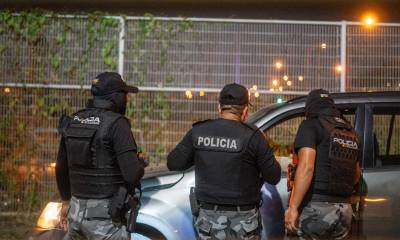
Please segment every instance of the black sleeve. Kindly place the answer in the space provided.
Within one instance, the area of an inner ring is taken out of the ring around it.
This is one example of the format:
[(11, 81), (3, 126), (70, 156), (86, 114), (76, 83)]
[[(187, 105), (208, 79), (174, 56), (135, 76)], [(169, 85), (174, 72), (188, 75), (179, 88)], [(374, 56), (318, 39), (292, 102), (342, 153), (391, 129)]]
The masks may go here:
[(62, 200), (64, 201), (68, 201), (71, 197), (70, 184), (69, 177), (68, 164), (67, 159), (66, 148), (63, 136), (60, 142), (58, 154), (56, 162), (56, 166), (55, 171), (57, 186)]
[(280, 181), (281, 175), (281, 169), (280, 165), (275, 158), (272, 150), (269, 146), (267, 141), (264, 135), (261, 131), (257, 130), (254, 134), (250, 140), (249, 145), (249, 150), (251, 154), (255, 157), (257, 166), (261, 173), (263, 180), (271, 184), (276, 184)]
[(318, 131), (315, 125), (315, 122), (311, 120), (304, 120), (300, 125), (296, 136), (294, 146), (296, 153), (297, 153), (299, 149), (304, 147), (313, 148), (315, 149), (318, 144)]
[(118, 164), (121, 170), (121, 172), (127, 188), (130, 193), (133, 193), (134, 187), (140, 180), (144, 174), (144, 167), (142, 163), (138, 160), (137, 155), (137, 148), (136, 143), (132, 134), (129, 121), (125, 118), (121, 118), (114, 124), (111, 130), (112, 141), (113, 145), (113, 149), (117, 157)]
[(169, 170), (175, 170), (182, 171), (187, 169), (192, 166), (193, 166), (194, 163), (193, 159), (194, 155), (194, 151), (192, 141), (192, 131), (190, 130), (184, 137), (181, 141), (169, 154), (167, 158), (167, 166)]

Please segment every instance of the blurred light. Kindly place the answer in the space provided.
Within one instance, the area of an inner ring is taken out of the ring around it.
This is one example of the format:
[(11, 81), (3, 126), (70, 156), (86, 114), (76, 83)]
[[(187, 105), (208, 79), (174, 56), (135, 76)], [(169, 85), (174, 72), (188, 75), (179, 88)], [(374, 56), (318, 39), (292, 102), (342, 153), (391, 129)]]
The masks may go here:
[(282, 64), (281, 62), (276, 62), (275, 65), (277, 69), (281, 69), (283, 65)]
[(272, 82), (273, 86), (277, 86), (278, 84), (278, 82), (275, 78)]
[(282, 92), (283, 91), (283, 87), (281, 86), (280, 85), (278, 89), (280, 89), (278, 90)]
[(62, 203), (58, 202), (49, 202), (46, 206), (44, 210), (42, 212), (37, 222), (37, 226), (44, 229), (53, 229), (57, 227), (59, 225), (60, 221), (60, 216), (62, 205)]
[(10, 93), (11, 91), (12, 90), (8, 87), (4, 88), (4, 90), (5, 93)]
[(205, 96), (205, 92), (204, 91), (200, 91), (199, 94), (200, 97), (204, 97)]
[(50, 163), (50, 167), (51, 167), (55, 168), (56, 167), (56, 163), (54, 162), (52, 163)]
[(252, 88), (252, 90), (257, 91), (257, 85), (253, 85)]
[(284, 75), (283, 78), (284, 81), (287, 81), (288, 80), (288, 76), (286, 75)]
[(292, 85), (292, 82), (291, 81), (287, 81), (287, 85), (290, 86)]
[(276, 90), (274, 88), (270, 88), (270, 91), (273, 92)]
[(279, 98), (278, 96), (276, 102), (279, 103), (283, 103), (284, 100), (283, 97), (279, 96)]
[(365, 15), (363, 19), (364, 25), (368, 27), (370, 27), (374, 25), (375, 25), (376, 21), (375, 15), (374, 17), (372, 14), (367, 14), (369, 15)]
[(185, 93), (185, 94), (188, 99), (192, 99), (193, 96), (191, 91), (190, 90), (186, 90)]
[(299, 77), (298, 75), (298, 80), (301, 81), (305, 80), (304, 79), (304, 78), (301, 74)]
[(322, 43), (321, 46), (322, 49), (326, 49), (327, 46), (326, 43)]
[(342, 70), (342, 66), (341, 65), (337, 65), (336, 67), (336, 71), (339, 72), (343, 71)]
[(257, 99), (260, 95), (259, 92), (255, 92), (254, 95)]
[(365, 198), (364, 200), (367, 202), (382, 202), (388, 200), (385, 198)]

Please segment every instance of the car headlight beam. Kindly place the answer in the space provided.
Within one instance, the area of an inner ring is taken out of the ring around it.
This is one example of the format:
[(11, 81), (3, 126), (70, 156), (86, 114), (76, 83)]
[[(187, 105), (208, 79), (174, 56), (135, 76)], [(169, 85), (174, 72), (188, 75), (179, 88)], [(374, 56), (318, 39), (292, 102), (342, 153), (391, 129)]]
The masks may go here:
[(49, 202), (44, 209), (41, 214), (37, 222), (37, 227), (39, 227), (45, 229), (51, 229), (55, 228), (59, 225), (60, 221), (60, 216), (62, 205), (62, 203), (58, 202)]

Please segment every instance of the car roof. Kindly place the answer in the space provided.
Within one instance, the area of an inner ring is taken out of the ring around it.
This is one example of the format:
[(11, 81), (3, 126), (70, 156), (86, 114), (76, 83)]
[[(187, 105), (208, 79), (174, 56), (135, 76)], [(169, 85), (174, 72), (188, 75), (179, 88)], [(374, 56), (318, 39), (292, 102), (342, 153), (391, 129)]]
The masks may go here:
[[(348, 100), (361, 99), (365, 100), (362, 102), (385, 102), (389, 100), (391, 102), (395, 99), (400, 100), (400, 91), (389, 91), (385, 92), (357, 92), (335, 93), (331, 93), (331, 97), (336, 101), (343, 102), (340, 100)], [(302, 96), (290, 100), (286, 103), (306, 102), (307, 96)]]
[[(348, 104), (371, 103), (400, 103), (400, 91), (389, 91), (387, 92), (356, 92), (336, 93), (332, 93), (331, 95), (335, 102), (335, 104)], [(249, 118), (249, 123), (255, 124), (258, 128), (262, 126), (277, 116), (285, 113), (292, 110), (304, 108), (307, 96), (303, 96), (301, 97), (295, 98), (283, 103), (273, 104), (259, 110), (259, 111)]]

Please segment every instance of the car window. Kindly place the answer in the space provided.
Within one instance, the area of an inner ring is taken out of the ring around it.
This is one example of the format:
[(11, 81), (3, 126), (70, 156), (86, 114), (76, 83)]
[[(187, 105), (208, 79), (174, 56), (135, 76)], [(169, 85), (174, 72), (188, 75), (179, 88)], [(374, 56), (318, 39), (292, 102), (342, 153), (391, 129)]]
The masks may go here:
[[(292, 162), (293, 155), (294, 151), (294, 143), (298, 128), (300, 124), (305, 118), (304, 113), (300, 115), (293, 115), (285, 119), (280, 121), (276, 124), (269, 128), (263, 131), (270, 146), (272, 149), (276, 158), (279, 162), (281, 166), (284, 175), (287, 171), (288, 164)], [(355, 110), (351, 108), (340, 108), (343, 115), (352, 125), (354, 128), (355, 120)]]
[(286, 173), (287, 171), (287, 165), (292, 161), (294, 149), (293, 148), (294, 142), (297, 132), (298, 128), (300, 124), (305, 118), (302, 114), (301, 116), (294, 117), (284, 120), (268, 129), (264, 131), (265, 134), (270, 147), (271, 147), (277, 160), (278, 160), (281, 166), (283, 172)]
[(373, 140), (374, 162), (374, 167), (380, 167), (390, 165), (400, 165), (400, 113), (392, 113), (387, 109), (385, 110), (377, 108), (379, 109), (374, 109), (373, 116), (373, 134), (374, 142)]

